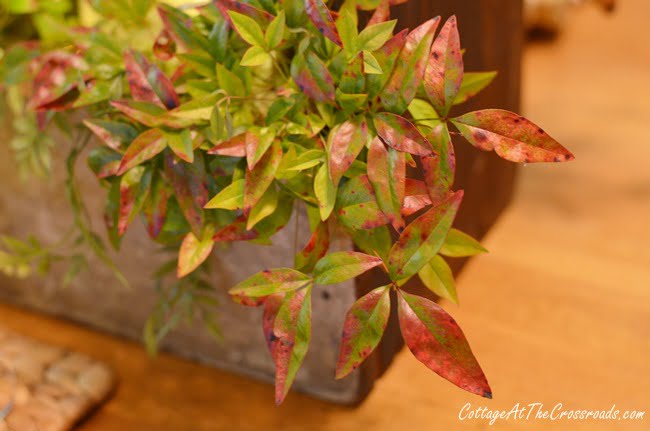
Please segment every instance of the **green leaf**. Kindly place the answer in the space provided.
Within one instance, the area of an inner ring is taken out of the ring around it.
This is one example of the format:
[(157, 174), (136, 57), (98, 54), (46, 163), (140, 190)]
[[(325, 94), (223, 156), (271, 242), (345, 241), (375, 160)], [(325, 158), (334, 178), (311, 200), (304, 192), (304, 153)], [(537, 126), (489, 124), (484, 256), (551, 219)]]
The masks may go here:
[(116, 175), (120, 176), (130, 169), (154, 157), (165, 149), (167, 144), (164, 133), (159, 128), (147, 130), (134, 139), (125, 152)]
[(439, 253), (448, 257), (467, 257), (489, 252), (479, 242), (467, 234), (460, 231), (454, 228), (451, 228)]
[(277, 293), (290, 292), (312, 284), (312, 278), (304, 273), (288, 268), (280, 268), (260, 272), (248, 278), (229, 290), (230, 296), (244, 296), (252, 298), (256, 298), (268, 296)]
[(382, 74), (383, 72), (382, 68), (379, 62), (371, 52), (363, 50), (364, 72), (367, 74)]
[(448, 127), (448, 123), (442, 122), (436, 125), (427, 136), (437, 155), (433, 157), (421, 157), (423, 176), (427, 186), (429, 195), (433, 202), (439, 202), (445, 198), (451, 190), (455, 179), (456, 162), (455, 153)]
[(458, 299), (453, 274), (449, 266), (441, 256), (435, 256), (432, 260), (427, 263), (418, 273), (420, 279), (427, 288), (440, 297), (450, 300), (456, 304), (458, 304)]
[(272, 184), (266, 191), (254, 207), (253, 207), (247, 220), (247, 230), (253, 229), (257, 223), (274, 213), (278, 205), (278, 193), (276, 188)]
[(399, 303), (399, 320), (401, 332), (406, 344), (417, 359), (437, 374), (466, 391), (488, 398), (492, 397), (491, 389), (481, 368), (473, 354), (469, 345), (462, 331), (454, 319), (439, 306), (430, 300), (417, 296), (408, 294), (400, 290), (398, 295)]
[(336, 284), (352, 279), (368, 271), (369, 270), (382, 264), (381, 258), (357, 252), (345, 251), (330, 254), (319, 260), (314, 269), (314, 282), (321, 285)]
[(336, 22), (336, 27), (340, 36), (345, 51), (348, 58), (349, 59), (353, 58), (358, 51), (357, 44), (358, 33), (357, 26), (352, 15), (351, 15), (349, 11), (343, 11)]
[(246, 92), (244, 84), (240, 77), (235, 74), (220, 64), (216, 65), (218, 83), (220, 88), (224, 90), (228, 95), (233, 96), (237, 96), (242, 97), (246, 95)]
[(347, 313), (343, 328), (340, 354), (336, 368), (336, 379), (340, 379), (348, 375), (362, 364), (366, 358), (370, 355), (380, 342), (388, 322), (390, 311), (390, 286), (385, 286), (373, 290), (356, 301)]
[(456, 105), (461, 104), (465, 102), (476, 95), (489, 85), (497, 76), (496, 70), (491, 72), (465, 72), (460, 89), (454, 100), (453, 104)]
[(251, 210), (259, 201), (273, 181), (276, 173), (281, 162), (283, 153), (282, 147), (279, 142), (275, 141), (270, 148), (252, 170), (246, 170), (244, 200), (244, 204), (243, 209), (244, 215), (248, 216)]
[(243, 208), (245, 179), (239, 179), (241, 180), (234, 181), (215, 196), (206, 204), (204, 208), (209, 209), (216, 209), (237, 210)]
[(280, 45), (283, 39), (285, 28), (285, 24), (286, 20), (285, 15), (285, 11), (281, 10), (278, 14), (268, 26), (265, 35), (265, 39), (269, 48), (270, 49), (274, 49)]
[(182, 241), (179, 251), (177, 271), (177, 277), (180, 278), (184, 277), (192, 272), (202, 264), (207, 259), (211, 252), (214, 244), (213, 240), (211, 238), (213, 232), (208, 232), (204, 235), (204, 239), (199, 240), (192, 232), (189, 232)]
[(451, 120), (456, 127), (471, 144), (480, 149), (486, 151), (494, 150), (500, 157), (513, 162), (522, 163), (553, 162), (563, 162), (573, 160), (575, 156), (538, 126), (526, 119), (514, 113), (498, 109), (488, 109), (469, 113)]
[(327, 164), (323, 164), (319, 169), (314, 179), (314, 191), (318, 201), (322, 221), (327, 220), (333, 211), (336, 200), (336, 196), (337, 190), (330, 178), (328, 172)]
[(391, 249), (388, 264), (389, 273), (392, 280), (396, 281), (409, 278), (416, 274), (423, 267), (438, 253), (450, 229), (463, 196), (463, 192), (459, 190), (437, 206), (432, 208), (407, 226)]
[(303, 361), (308, 349), (311, 336), (311, 317), (312, 313), (311, 302), (311, 287), (297, 291), (288, 293), (278, 311), (273, 326), (272, 355), (276, 366), (275, 393), (276, 404), (281, 404), (288, 392)]
[(234, 11), (227, 11), (230, 17), (238, 34), (247, 42), (252, 45), (255, 45), (266, 48), (267, 46), (263, 31), (257, 22), (251, 18), (247, 16)]
[(437, 112), (429, 102), (418, 98), (412, 100), (412, 101), (408, 108), (409, 113), (410, 113), (414, 123), (419, 126), (423, 126), (433, 128), (440, 124), (441, 120)]
[(309, 169), (322, 163), (325, 159), (325, 153), (321, 150), (308, 150), (299, 156), (289, 164), (286, 168), (287, 171), (301, 171)]
[(177, 132), (165, 132), (164, 134), (169, 148), (181, 159), (189, 163), (193, 163), (194, 157), (193, 144), (191, 134), (189, 129), (183, 129)]
[(393, 20), (368, 26), (359, 34), (358, 41), (358, 46), (360, 50), (372, 52), (377, 50), (384, 46), (384, 45), (392, 36), (397, 20)]
[(256, 165), (266, 153), (273, 143), (276, 135), (275, 131), (271, 128), (264, 128), (260, 129), (252, 128), (246, 132), (246, 138), (245, 142), (247, 163), (250, 170), (254, 169)]
[(299, 270), (305, 272), (312, 272), (316, 263), (326, 254), (329, 248), (330, 242), (328, 224), (319, 221), (319, 223), (314, 231), (309, 241), (303, 250), (295, 255), (295, 261), (294, 266)]
[(269, 62), (272, 58), (270, 54), (265, 51), (262, 47), (255, 45), (249, 48), (245, 53), (240, 63), (242, 66), (251, 67), (260, 66), (265, 64)]

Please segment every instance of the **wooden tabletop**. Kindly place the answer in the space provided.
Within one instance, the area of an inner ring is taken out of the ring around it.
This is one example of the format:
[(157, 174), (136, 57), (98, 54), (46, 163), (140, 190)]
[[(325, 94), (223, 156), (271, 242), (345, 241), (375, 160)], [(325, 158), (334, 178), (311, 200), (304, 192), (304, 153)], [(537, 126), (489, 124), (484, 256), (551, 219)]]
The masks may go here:
[[(530, 46), (525, 59), (525, 112), (575, 153), (577, 159), (572, 164), (524, 167), (516, 200), (484, 242), (492, 253), (473, 260), (459, 281), (461, 307), (446, 304), (465, 331), (491, 383), (495, 399), (488, 401), (466, 394), (431, 373), (406, 352), (402, 352), (366, 402), (354, 409), (334, 406), (294, 393), (280, 409), (274, 406), (271, 386), (163, 355), (150, 361), (139, 345), (5, 306), (0, 306), (0, 323), (31, 336), (80, 350), (113, 365), (122, 380), (114, 398), (79, 428), (83, 431), (105, 430), (180, 431), (271, 429), (292, 430), (599, 430), (650, 430), (650, 184), (650, 42), (647, 31), (650, 3), (646, 0), (626, 0), (612, 18), (587, 8), (577, 13), (566, 32), (553, 44)], [(646, 410), (645, 421), (500, 421), (491, 429), (485, 420), (458, 420), (458, 413), (465, 404), (510, 410), (513, 406), (539, 402), (549, 409), (561, 402), (568, 409), (597, 409)]]

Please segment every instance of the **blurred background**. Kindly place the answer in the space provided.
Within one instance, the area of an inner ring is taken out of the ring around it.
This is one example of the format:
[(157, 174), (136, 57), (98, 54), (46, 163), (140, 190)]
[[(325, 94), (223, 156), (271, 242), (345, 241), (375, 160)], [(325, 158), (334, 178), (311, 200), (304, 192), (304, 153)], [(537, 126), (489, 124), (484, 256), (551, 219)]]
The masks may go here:
[(650, 216), (650, 40), (645, 27), (650, 16), (649, 0), (622, 0), (612, 14), (604, 14), (598, 3), (564, 9), (530, 9), (525, 21), (536, 30), (524, 45), (522, 67), (522, 111), (574, 153), (577, 160), (564, 165), (529, 165), (521, 168), (512, 202), (483, 241), (491, 253), (471, 260), (458, 281), (460, 305), (443, 304), (462, 326), (490, 382), (495, 399), (483, 400), (457, 389), (429, 371), (406, 351), (401, 352), (365, 402), (354, 408), (333, 405), (299, 394), (291, 394), (281, 408), (274, 407), (271, 386), (164, 355), (152, 362), (139, 345), (1, 305), (0, 320), (8, 328), (99, 355), (119, 369), (121, 382), (118, 394), (78, 429), (87, 430), (137, 429), (141, 431), (158, 430), (280, 429), (287, 430), (466, 430), (491, 429), (486, 420), (459, 420), (459, 413), (465, 404), (497, 410), (510, 410), (517, 404), (542, 403), (550, 409), (560, 402), (568, 409), (608, 410), (614, 405), (623, 410), (646, 411), (646, 419), (637, 421), (499, 421), (492, 430), (650, 430), (650, 380)]

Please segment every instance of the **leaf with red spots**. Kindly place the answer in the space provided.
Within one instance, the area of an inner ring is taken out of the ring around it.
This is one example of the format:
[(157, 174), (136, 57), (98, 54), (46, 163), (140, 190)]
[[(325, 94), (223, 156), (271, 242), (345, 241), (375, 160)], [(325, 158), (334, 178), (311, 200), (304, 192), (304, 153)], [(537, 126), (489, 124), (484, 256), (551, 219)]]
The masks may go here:
[(468, 141), (477, 148), (486, 151), (494, 150), (499, 156), (507, 160), (520, 163), (553, 162), (561, 162), (574, 160), (573, 154), (551, 137), (542, 129), (523, 117), (508, 111), (496, 109), (489, 109), (469, 113), (451, 120)]
[(339, 46), (342, 47), (343, 45), (330, 11), (326, 5), (322, 0), (305, 0), (305, 10), (314, 26), (326, 37)]
[(421, 157), (424, 179), (428, 187), (429, 194), (434, 202), (439, 202), (445, 198), (451, 190), (455, 179), (455, 169), (456, 165), (455, 154), (447, 123), (438, 123), (432, 130), (428, 136), (428, 140), (432, 145), (437, 154), (435, 157)]
[(443, 244), (452, 224), (463, 197), (463, 191), (451, 195), (444, 201), (429, 210), (406, 227), (399, 239), (391, 248), (388, 264), (389, 274), (392, 280), (396, 281), (409, 278), (414, 275), (438, 253)]
[(208, 154), (235, 157), (246, 157), (246, 133), (242, 133), (233, 137), (229, 140), (221, 143), (215, 146), (208, 151)]
[(435, 303), (427, 299), (399, 291), (399, 319), (401, 332), (406, 344), (417, 359), (439, 375), (464, 390), (490, 399), (492, 395), (488, 382), (469, 345), (462, 331), (454, 319)]
[(388, 224), (389, 220), (379, 207), (372, 184), (367, 175), (361, 175), (351, 179), (339, 190), (337, 202), (338, 209), (336, 214), (343, 225), (353, 230), (364, 230), (373, 229)]
[(334, 103), (335, 99), (335, 88), (333, 79), (325, 64), (316, 54), (311, 51), (307, 51), (303, 56), (297, 55), (291, 65), (291, 74), (298, 87), (309, 97), (318, 102), (323, 102)]
[(170, 152), (165, 158), (165, 172), (170, 183), (173, 186), (178, 203), (185, 218), (191, 227), (193, 233), (198, 236), (202, 235), (204, 220), (204, 212), (203, 208), (209, 199), (207, 184), (207, 175), (205, 171), (204, 162), (201, 152), (197, 152), (194, 163), (190, 164), (176, 159)]
[(401, 210), (404, 204), (405, 192), (405, 177), (406, 169), (404, 153), (386, 148), (379, 138), (376, 138), (371, 142), (368, 154), (368, 177), (374, 189), (378, 205), (389, 221), (399, 233), (404, 229), (405, 223), (401, 215)]
[(310, 285), (312, 281), (311, 277), (299, 271), (288, 268), (279, 268), (270, 270), (261, 271), (238, 284), (229, 290), (229, 294), (235, 296), (244, 296), (252, 298), (256, 298), (268, 296), (277, 293), (284, 293), (294, 291), (303, 287)]
[(180, 104), (178, 96), (171, 82), (156, 65), (151, 63), (139, 52), (133, 50), (129, 50), (124, 53), (124, 61), (127, 78), (133, 100), (152, 103), (168, 109), (176, 108)]
[(246, 170), (243, 210), (244, 215), (248, 216), (251, 210), (264, 194), (273, 181), (279, 166), (282, 160), (283, 152), (281, 144), (275, 140), (271, 147), (256, 165), (254, 169), (250, 170)]
[(28, 102), (28, 107), (36, 110), (59, 109), (70, 107), (74, 101), (70, 96), (79, 94), (77, 88), (82, 72), (87, 70), (88, 66), (81, 56), (64, 51), (57, 50), (45, 54), (33, 60), (38, 69), (32, 81), (33, 85), (32, 97)]
[(176, 118), (170, 115), (166, 115), (167, 111), (154, 103), (132, 101), (128, 101), (110, 101), (111, 105), (130, 118), (149, 127), (168, 127), (178, 129), (187, 128), (193, 121), (181, 118)]
[(355, 302), (347, 313), (343, 328), (340, 356), (336, 368), (336, 379), (340, 379), (348, 375), (362, 364), (365, 359), (369, 356), (379, 343), (387, 325), (390, 312), (390, 286), (385, 286), (373, 290)]
[(288, 392), (303, 361), (308, 349), (311, 336), (311, 285), (310, 287), (286, 294), (285, 299), (279, 309), (274, 322), (272, 355), (276, 366), (275, 389), (275, 396), (276, 404), (281, 404)]
[(179, 250), (177, 270), (177, 277), (181, 278), (191, 273), (203, 263), (209, 256), (213, 248), (214, 242), (212, 239), (212, 234), (210, 233), (204, 235), (205, 239), (199, 239), (190, 231), (185, 237), (182, 242)]
[(421, 156), (430, 156), (434, 154), (431, 144), (419, 131), (413, 124), (401, 116), (385, 112), (374, 115), (374, 124), (381, 139), (389, 146), (399, 151)]
[(267, 24), (271, 22), (273, 18), (273, 15), (244, 2), (235, 0), (215, 0), (214, 2), (219, 10), (224, 19), (226, 19), (230, 25), (234, 27), (233, 23), (228, 11), (233, 11), (253, 19), (260, 25)]
[(329, 154), (329, 161), (328, 165), (331, 179), (335, 187), (338, 185), (343, 175), (350, 167), (366, 144), (367, 138), (367, 125), (363, 117), (358, 117), (345, 122), (333, 130), (330, 135)]
[(155, 128), (146, 131), (137, 136), (131, 143), (125, 152), (116, 175), (122, 175), (130, 169), (154, 157), (160, 153), (166, 148), (167, 144), (163, 130)]
[[(285, 293), (279, 293), (265, 297), (261, 300), (255, 300), (250, 304), (254, 306), (260, 305), (263, 303), (264, 307), (262, 321), (263, 334), (268, 348), (272, 358), (275, 364), (275, 348), (278, 343), (273, 331), (276, 317), (285, 297)], [(237, 297), (233, 297), (234, 301), (238, 301)], [(248, 305), (245, 301), (243, 305)]]
[(256, 229), (250, 230), (247, 229), (247, 217), (243, 216), (239, 216), (234, 222), (215, 233), (212, 239), (217, 242), (249, 241), (257, 239), (261, 236)]
[(246, 132), (245, 137), (246, 156), (249, 169), (253, 169), (269, 148), (275, 139), (275, 131), (268, 128), (262, 129), (251, 129)]
[(122, 177), (120, 183), (120, 195), (117, 231), (118, 236), (123, 236), (126, 231), (128, 226), (133, 220), (142, 207), (144, 201), (148, 195), (151, 183), (151, 170), (146, 170), (142, 167), (137, 167), (130, 170)]
[(373, 53), (373, 55), (382, 69), (382, 74), (371, 74), (366, 77), (366, 91), (369, 100), (372, 100), (381, 93), (392, 74), (395, 64), (405, 43), (408, 32), (406, 29), (392, 37), (389, 41), (385, 43), (383, 47)]
[(463, 80), (464, 66), (459, 37), (456, 16), (451, 16), (444, 25), (432, 46), (424, 78), (424, 87), (430, 101), (440, 116), (446, 116), (451, 108), (460, 89)]
[(295, 255), (295, 261), (294, 266), (299, 270), (305, 272), (312, 272), (315, 265), (328, 251), (330, 243), (328, 224), (321, 222), (317, 226), (304, 249)]
[(130, 144), (137, 136), (138, 132), (134, 127), (127, 123), (94, 119), (84, 119), (83, 124), (96, 136), (105, 144), (109, 147), (117, 151), (120, 151), (122, 146)]
[(429, 195), (427, 187), (425, 183), (421, 181), (407, 178), (406, 181), (406, 189), (404, 202), (401, 213), (405, 217), (409, 216), (432, 204), (432, 201)]
[(403, 48), (396, 61), (395, 67), (386, 85), (381, 94), (381, 101), (385, 109), (393, 113), (400, 114), (406, 111), (408, 106), (415, 96), (420, 85), (422, 83), (435, 31), (441, 18), (437, 17), (424, 23), (411, 32), (407, 37)]
[(143, 212), (146, 222), (147, 231), (151, 238), (157, 238), (161, 231), (166, 220), (167, 208), (167, 202), (170, 196), (170, 193), (160, 174), (153, 176), (152, 180), (151, 191), (149, 198), (146, 202), (143, 208)]
[(318, 261), (314, 269), (314, 282), (321, 285), (336, 284), (355, 278), (373, 268), (382, 264), (381, 258), (357, 252), (344, 251), (329, 254)]

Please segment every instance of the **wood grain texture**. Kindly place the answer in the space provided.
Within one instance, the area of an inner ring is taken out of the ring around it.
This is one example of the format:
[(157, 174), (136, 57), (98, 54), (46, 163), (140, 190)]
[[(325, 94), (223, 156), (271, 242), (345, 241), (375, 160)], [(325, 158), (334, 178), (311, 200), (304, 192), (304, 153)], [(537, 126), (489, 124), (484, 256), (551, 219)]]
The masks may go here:
[(610, 19), (591, 9), (581, 10), (563, 36), (552, 45), (530, 47), (524, 59), (524, 111), (576, 153), (576, 161), (566, 165), (525, 167), (514, 203), (484, 242), (492, 253), (473, 260), (459, 281), (460, 307), (443, 304), (461, 324), (494, 389), (494, 399), (487, 402), (458, 390), (432, 373), (404, 351), (361, 406), (353, 409), (334, 406), (292, 393), (280, 409), (273, 405), (273, 387), (167, 356), (149, 361), (139, 345), (4, 306), (0, 307), (0, 322), (41, 339), (73, 347), (113, 364), (122, 380), (115, 398), (79, 429), (83, 431), (103, 430), (180, 431), (278, 429), (287, 430), (428, 430), (621, 431), (649, 430), (649, 418), (641, 422), (502, 422), (491, 428), (484, 421), (457, 421), (458, 410), (467, 402), (496, 409), (510, 409), (516, 403), (542, 402), (549, 406), (561, 402), (572, 408), (609, 409), (612, 403), (623, 409), (650, 410), (650, 369), (650, 261), (648, 219), (650, 212), (650, 130), (647, 123), (650, 116), (650, 45), (638, 43), (650, 12), (648, 0), (627, 0)]

